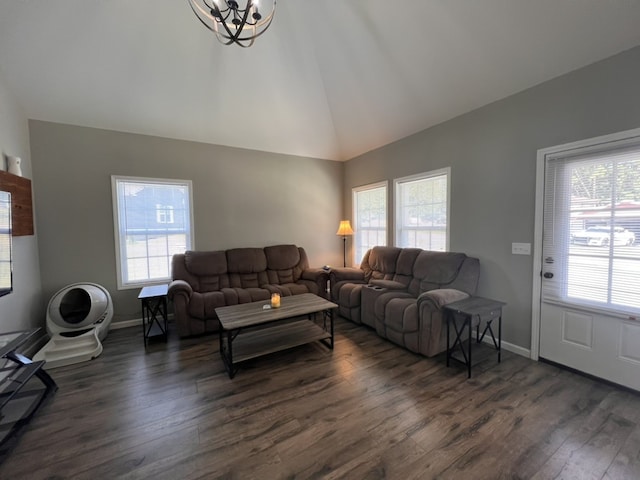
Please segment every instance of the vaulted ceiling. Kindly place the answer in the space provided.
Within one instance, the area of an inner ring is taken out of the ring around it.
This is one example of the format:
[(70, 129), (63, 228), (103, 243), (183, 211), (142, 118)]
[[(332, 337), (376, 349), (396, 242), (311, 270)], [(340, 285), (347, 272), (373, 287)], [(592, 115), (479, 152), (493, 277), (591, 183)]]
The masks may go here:
[(221, 45), (197, 19), (186, 0), (0, 0), (0, 77), (21, 104), (29, 118), (335, 160), (348, 159), (547, 80), (640, 44), (640, 0), (280, 0), (271, 28), (249, 49)]

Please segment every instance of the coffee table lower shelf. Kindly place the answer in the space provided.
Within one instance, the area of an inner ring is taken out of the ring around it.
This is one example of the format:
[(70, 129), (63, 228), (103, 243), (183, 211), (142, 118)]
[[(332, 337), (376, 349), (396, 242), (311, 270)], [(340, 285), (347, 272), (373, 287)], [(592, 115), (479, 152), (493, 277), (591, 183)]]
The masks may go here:
[(227, 371), (231, 379), (235, 375), (237, 364), (251, 359), (317, 341), (320, 341), (333, 350), (333, 341), (331, 332), (327, 331), (311, 320), (300, 320), (249, 330), (235, 330), (221, 332), (220, 339), (220, 352)]

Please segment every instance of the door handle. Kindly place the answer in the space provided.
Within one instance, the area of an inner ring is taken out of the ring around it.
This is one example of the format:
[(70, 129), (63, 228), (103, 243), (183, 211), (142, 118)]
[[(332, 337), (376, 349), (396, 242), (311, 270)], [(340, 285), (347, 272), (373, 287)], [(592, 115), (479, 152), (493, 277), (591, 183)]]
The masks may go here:
[(545, 272), (543, 275), (544, 278), (549, 279), (553, 278), (554, 274), (550, 272)]

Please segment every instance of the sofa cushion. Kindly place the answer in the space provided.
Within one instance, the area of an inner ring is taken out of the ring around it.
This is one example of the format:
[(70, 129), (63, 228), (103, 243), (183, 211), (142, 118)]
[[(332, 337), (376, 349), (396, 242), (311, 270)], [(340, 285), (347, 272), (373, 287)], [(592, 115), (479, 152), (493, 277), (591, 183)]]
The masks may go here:
[(369, 283), (372, 285), (384, 288), (391, 290), (402, 290), (406, 289), (406, 284), (404, 283), (392, 280), (387, 280), (379, 279), (381, 280), (374, 279)]
[(363, 259), (360, 266), (365, 275), (365, 280), (367, 283), (372, 279), (393, 279), (396, 269), (396, 265), (398, 257), (402, 249), (397, 247), (382, 247), (378, 246), (369, 250)]
[(235, 288), (224, 288), (221, 292), (224, 296), (227, 305), (231, 305), (247, 303), (269, 299), (272, 293), (263, 288)]
[(187, 270), (191, 273), (198, 276), (217, 275), (223, 274), (227, 272), (227, 258), (224, 251), (188, 251), (184, 254), (185, 263)]
[(305, 255), (301, 255), (300, 249), (294, 245), (278, 245), (263, 248), (267, 259), (267, 270), (268, 280), (270, 284), (279, 284), (296, 283), (301, 277), (302, 271), (308, 268), (308, 262)]
[(414, 277), (420, 280), (420, 292), (422, 292), (441, 287), (450, 283), (455, 279), (466, 256), (464, 253), (446, 252), (422, 251), (418, 256), (414, 265)]
[[(227, 269), (227, 262), (225, 252), (221, 251), (208, 251), (204, 252), (192, 251), (187, 251), (184, 255), (184, 268), (188, 271), (189, 278), (183, 276), (191, 285), (194, 290), (201, 292), (213, 292), (229, 286), (229, 280), (226, 273)], [(173, 269), (180, 265), (173, 262)], [(174, 276), (181, 273), (173, 271)]]
[(408, 333), (418, 331), (418, 324), (417, 303), (415, 298), (406, 298), (393, 298), (386, 302), (383, 314), (384, 322), (387, 328), (391, 328), (397, 332)]
[(295, 267), (299, 264), (301, 259), (299, 250), (296, 245), (277, 245), (275, 246), (264, 247), (264, 251), (267, 262), (267, 268), (273, 270), (277, 270), (290, 269)]
[(188, 305), (189, 313), (193, 318), (203, 319), (210, 318), (215, 315), (215, 308), (227, 305), (226, 300), (222, 292), (208, 292), (204, 293), (198, 292), (193, 292)]
[(261, 286), (272, 293), (280, 293), (281, 296), (288, 296), (307, 293), (312, 293), (308, 285), (304, 283), (285, 283), (281, 284), (269, 284)]
[(228, 272), (243, 274), (261, 272), (265, 271), (267, 267), (267, 261), (263, 248), (235, 248), (226, 251), (227, 264)]
[[(239, 248), (226, 251), (229, 276), (229, 287), (242, 289), (259, 288), (264, 284), (268, 283), (268, 279), (266, 271), (267, 262), (264, 250), (260, 248)], [(245, 303), (241, 300), (240, 303)]]

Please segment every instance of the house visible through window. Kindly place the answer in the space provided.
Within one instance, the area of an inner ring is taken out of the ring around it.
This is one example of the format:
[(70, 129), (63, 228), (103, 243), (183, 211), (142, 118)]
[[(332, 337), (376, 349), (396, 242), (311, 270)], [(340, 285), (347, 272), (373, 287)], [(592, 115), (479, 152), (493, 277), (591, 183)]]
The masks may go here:
[(450, 168), (435, 171), (395, 180), (396, 215), (395, 222), (395, 244), (399, 247), (415, 247), (429, 250), (442, 251), (448, 250), (448, 238), (449, 186)]
[(174, 224), (174, 214), (172, 205), (168, 205), (156, 204), (156, 215), (158, 223), (169, 224)]
[(143, 285), (168, 281), (171, 276), (171, 260), (173, 255), (193, 248), (192, 241), (193, 235), (191, 207), (191, 182), (184, 180), (168, 180), (112, 176), (112, 184), (117, 265), (118, 275), (118, 288), (138, 287)]
[(367, 250), (375, 246), (383, 246), (387, 244), (387, 181), (355, 188), (353, 190), (353, 206), (354, 228), (355, 232), (354, 239), (355, 263), (359, 264)]

